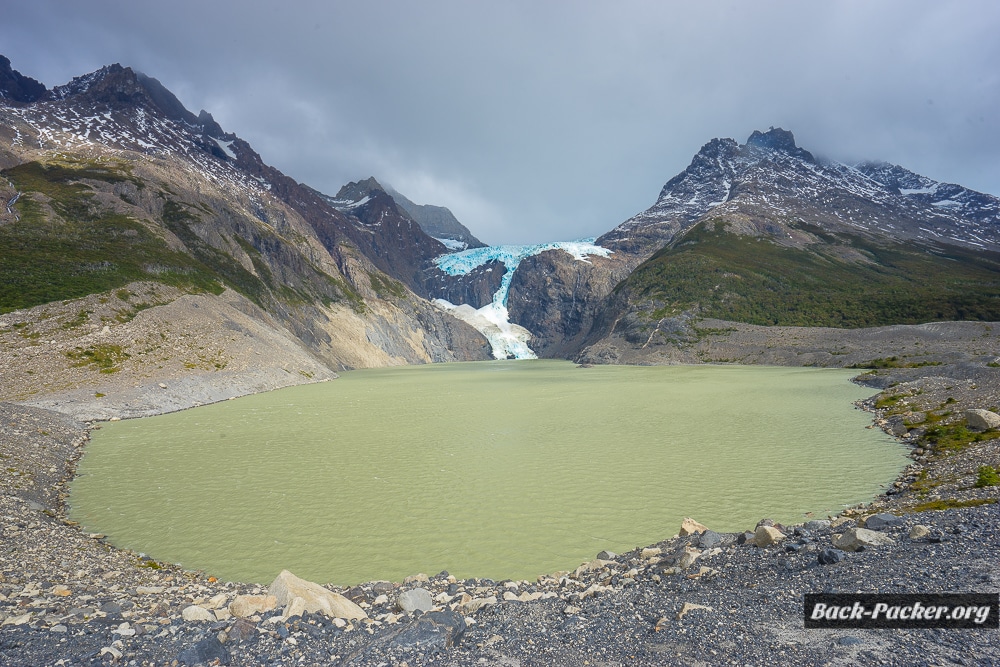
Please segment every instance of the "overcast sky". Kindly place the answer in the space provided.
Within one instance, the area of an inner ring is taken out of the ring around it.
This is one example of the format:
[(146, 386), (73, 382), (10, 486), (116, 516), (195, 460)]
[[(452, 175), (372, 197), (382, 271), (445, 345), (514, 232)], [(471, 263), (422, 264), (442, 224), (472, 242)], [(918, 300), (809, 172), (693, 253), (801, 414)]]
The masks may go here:
[(744, 140), (753, 130), (779, 126), (793, 131), (799, 145), (820, 156), (847, 161), (882, 159), (938, 179), (1000, 196), (1000, 2), (921, 0), (841, 2), (753, 1), (726, 2), (475, 0), (174, 0), (170, 2), (35, 0), (6, 3), (0, 49), (15, 69), (51, 87), (115, 61), (161, 80), (191, 111), (209, 110), (225, 129), (249, 141), (266, 161), (297, 180), (334, 195), (345, 182), (374, 175), (417, 202), (446, 205), (486, 243), (527, 243), (597, 236), (653, 203), (665, 181), (686, 167), (694, 153), (714, 136)]

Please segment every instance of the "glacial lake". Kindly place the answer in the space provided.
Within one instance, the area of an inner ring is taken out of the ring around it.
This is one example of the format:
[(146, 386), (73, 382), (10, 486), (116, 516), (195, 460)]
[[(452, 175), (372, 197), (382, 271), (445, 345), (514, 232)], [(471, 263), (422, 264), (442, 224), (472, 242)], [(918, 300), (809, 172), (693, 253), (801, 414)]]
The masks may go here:
[(314, 581), (347, 584), (446, 570), (458, 577), (526, 578), (575, 567), (604, 549), (621, 552), (673, 536), (686, 515), (720, 532), (750, 529), (763, 517), (790, 523), (823, 517), (872, 498), (906, 465), (905, 449), (879, 430), (866, 428), (872, 417), (851, 404), (875, 393), (848, 381), (857, 371), (737, 366), (577, 367), (569, 362), (533, 360), (446, 364), (352, 371), (331, 382), (289, 388), (160, 416), (105, 424), (93, 434), (72, 485), (70, 516), (88, 531), (105, 533), (112, 543), (228, 579), (269, 583), (282, 568)]

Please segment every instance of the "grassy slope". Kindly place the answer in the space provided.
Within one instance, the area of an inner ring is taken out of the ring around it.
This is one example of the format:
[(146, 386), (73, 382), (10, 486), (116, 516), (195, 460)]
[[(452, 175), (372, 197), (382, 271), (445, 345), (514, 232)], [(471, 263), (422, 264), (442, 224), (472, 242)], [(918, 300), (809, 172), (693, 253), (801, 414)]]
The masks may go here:
[[(170, 249), (164, 241), (135, 219), (97, 205), (93, 188), (81, 181), (119, 182), (133, 179), (123, 167), (72, 164), (48, 165), (30, 162), (2, 172), (23, 194), (16, 204), (21, 220), (0, 227), (0, 313), (113, 289), (136, 280), (151, 279), (189, 289), (222, 291), (213, 271), (190, 256)], [(137, 186), (142, 187), (141, 181), (134, 180)]]
[(154, 186), (132, 176), (127, 166), (83, 161), (68, 161), (54, 164), (26, 163), (2, 172), (23, 195), (16, 204), (21, 220), (0, 226), (0, 313), (118, 288), (136, 280), (154, 280), (194, 292), (205, 291), (220, 293), (226, 285), (264, 307), (275, 300), (287, 303), (346, 301), (357, 310), (363, 308), (363, 301), (342, 278), (330, 276), (310, 265), (304, 267), (303, 284), (293, 288), (278, 281), (257, 249), (244, 239), (236, 238), (255, 266), (256, 276), (227, 253), (204, 242), (193, 230), (212, 211), (186, 203), (167, 189), (157, 193), (164, 201), (159, 223), (183, 242), (188, 252), (173, 251), (162, 237), (135, 219), (98, 204), (94, 186), (131, 181), (139, 190)]
[[(701, 316), (772, 326), (822, 326), (848, 328), (954, 320), (1000, 321), (1000, 254), (980, 252), (954, 247), (930, 248), (909, 242), (882, 246), (860, 237), (842, 234), (832, 235), (812, 227), (807, 230), (824, 241), (804, 249), (781, 246), (764, 237), (739, 236), (722, 231), (721, 220), (699, 224), (672, 246), (663, 249), (638, 268), (622, 285), (634, 304), (657, 319), (698, 306)], [(872, 263), (850, 262), (839, 258), (835, 246), (847, 247), (866, 256)]]

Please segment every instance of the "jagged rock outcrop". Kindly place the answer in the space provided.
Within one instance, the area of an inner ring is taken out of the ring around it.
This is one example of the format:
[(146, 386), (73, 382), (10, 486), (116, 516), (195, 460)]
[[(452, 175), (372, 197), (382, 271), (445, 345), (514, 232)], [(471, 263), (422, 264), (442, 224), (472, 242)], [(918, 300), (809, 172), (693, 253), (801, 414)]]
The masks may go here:
[(37, 101), (47, 94), (47, 88), (41, 83), (29, 77), (24, 76), (11, 68), (10, 59), (0, 55), (0, 97), (13, 102), (30, 103)]
[(470, 230), (460, 223), (454, 215), (448, 208), (440, 206), (416, 204), (390, 186), (384, 186), (386, 191), (393, 197), (394, 201), (414, 219), (427, 234), (446, 243), (450, 249), (457, 250), (469, 248), (485, 247), (485, 244), (475, 237)]

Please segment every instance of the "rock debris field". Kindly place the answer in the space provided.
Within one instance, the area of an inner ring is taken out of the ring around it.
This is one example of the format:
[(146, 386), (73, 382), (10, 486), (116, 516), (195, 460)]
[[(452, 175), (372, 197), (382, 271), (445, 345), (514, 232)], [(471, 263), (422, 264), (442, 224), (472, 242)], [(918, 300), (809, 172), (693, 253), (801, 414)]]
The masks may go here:
[(689, 520), (670, 539), (622, 554), (603, 553), (570, 571), (545, 574), (532, 581), (457, 580), (446, 572), (414, 575), (401, 582), (373, 582), (349, 588), (300, 581), (293, 573), (277, 573), (270, 586), (223, 581), (108, 545), (101, 535), (87, 534), (65, 518), (65, 487), (87, 439), (87, 425), (63, 414), (24, 405), (0, 402), (0, 665), (500, 665), (666, 665), (767, 664), (976, 665), (1000, 663), (996, 630), (805, 630), (802, 601), (805, 593), (995, 593), (1000, 590), (1000, 523), (995, 486), (975, 486), (982, 465), (1000, 466), (1000, 451), (994, 430), (981, 432), (978, 440), (953, 452), (936, 451), (927, 439), (943, 403), (949, 407), (942, 423), (957, 423), (966, 410), (997, 406), (996, 368), (955, 365), (933, 368), (933, 376), (909, 369), (881, 372), (866, 379), (887, 389), (869, 403), (878, 424), (913, 445), (912, 462), (889, 492), (838, 517), (783, 527), (765, 519), (740, 534), (720, 534)]

